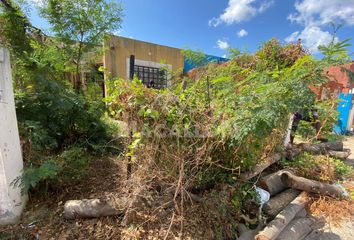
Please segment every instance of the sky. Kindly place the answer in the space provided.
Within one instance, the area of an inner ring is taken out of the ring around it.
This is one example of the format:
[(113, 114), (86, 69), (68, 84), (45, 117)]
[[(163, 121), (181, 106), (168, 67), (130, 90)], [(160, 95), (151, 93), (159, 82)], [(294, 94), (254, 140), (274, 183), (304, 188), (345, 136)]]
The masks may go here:
[[(354, 0), (121, 0), (124, 11), (123, 21), (121, 30), (115, 34), (144, 41), (180, 48), (189, 48), (199, 50), (215, 56), (225, 56), (228, 47), (234, 47), (251, 53), (257, 50), (262, 43), (272, 38), (278, 38), (282, 43), (295, 42), (301, 37), (303, 43), (312, 54), (318, 54), (318, 45), (327, 44), (332, 40), (333, 31), (330, 22), (343, 25), (337, 34), (336, 42), (354, 37)], [(36, 11), (32, 11), (30, 17), (34, 25), (41, 28), (48, 28), (48, 24), (37, 15)], [(354, 47), (349, 47), (349, 53), (354, 52)], [(350, 42), (354, 44), (354, 40)]]

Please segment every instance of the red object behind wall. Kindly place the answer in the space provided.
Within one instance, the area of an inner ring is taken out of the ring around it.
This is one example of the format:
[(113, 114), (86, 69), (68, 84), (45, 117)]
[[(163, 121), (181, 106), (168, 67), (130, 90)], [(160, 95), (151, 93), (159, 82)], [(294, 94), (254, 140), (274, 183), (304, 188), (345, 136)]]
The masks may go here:
[(343, 66), (333, 66), (326, 69), (325, 70), (324, 74), (330, 78), (330, 81), (326, 84), (320, 87), (310, 87), (312, 91), (316, 94), (318, 98), (322, 99), (328, 97), (333, 94), (337, 95), (340, 93), (349, 93), (352, 88), (354, 88), (354, 84), (350, 82), (348, 74), (343, 68), (348, 70), (354, 73), (354, 62), (351, 63), (342, 65)]

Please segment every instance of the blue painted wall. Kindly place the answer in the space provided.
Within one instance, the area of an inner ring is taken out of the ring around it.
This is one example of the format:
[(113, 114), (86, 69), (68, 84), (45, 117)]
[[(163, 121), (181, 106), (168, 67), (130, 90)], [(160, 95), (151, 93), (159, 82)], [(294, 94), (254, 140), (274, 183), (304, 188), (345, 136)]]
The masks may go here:
[[(229, 59), (221, 57), (214, 56), (210, 55), (205, 55), (204, 64), (205, 65), (212, 62), (221, 63), (229, 61)], [(196, 64), (192, 62), (188, 61), (190, 60), (185, 59), (184, 62), (184, 71), (185, 73), (188, 72), (196, 67)]]
[(340, 102), (337, 108), (338, 112), (339, 112), (338, 121), (334, 128), (334, 132), (338, 134), (343, 134), (347, 133), (347, 129), (346, 128), (348, 123), (350, 111), (352, 107), (352, 102), (353, 94), (347, 94), (341, 93), (339, 96)]

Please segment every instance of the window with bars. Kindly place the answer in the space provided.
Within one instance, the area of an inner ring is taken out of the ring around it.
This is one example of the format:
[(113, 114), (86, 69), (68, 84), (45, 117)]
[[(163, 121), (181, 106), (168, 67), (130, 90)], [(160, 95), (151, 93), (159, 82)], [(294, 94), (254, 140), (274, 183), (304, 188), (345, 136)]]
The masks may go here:
[(167, 87), (167, 72), (165, 69), (152, 67), (142, 66), (138, 65), (134, 65), (134, 75), (138, 77), (142, 82), (142, 83), (148, 87), (158, 89), (162, 89)]

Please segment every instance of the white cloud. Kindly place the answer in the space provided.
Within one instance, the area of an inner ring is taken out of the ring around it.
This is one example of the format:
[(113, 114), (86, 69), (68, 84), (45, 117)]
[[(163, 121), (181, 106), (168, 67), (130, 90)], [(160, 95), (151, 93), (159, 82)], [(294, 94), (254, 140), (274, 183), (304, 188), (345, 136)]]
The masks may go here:
[(229, 0), (228, 5), (223, 14), (216, 18), (211, 19), (209, 22), (209, 26), (213, 26), (215, 27), (223, 23), (230, 24), (238, 23), (249, 20), (254, 17), (258, 14), (263, 12), (269, 8), (274, 2), (273, 0)]
[(219, 40), (221, 39), (217, 40), (217, 47), (222, 50), (227, 50), (225, 49), (229, 48), (229, 43), (227, 41), (221, 40)]
[(354, 0), (303, 0), (295, 2), (295, 8), (297, 12), (289, 15), (288, 19), (294, 22), (307, 26), (318, 26), (327, 24), (331, 22), (339, 22), (343, 23), (347, 25), (354, 25)]
[[(305, 47), (306, 47), (313, 53), (318, 53), (318, 45), (329, 44), (333, 37), (330, 32), (323, 30), (323, 27), (329, 26), (329, 23), (333, 22), (337, 24), (341, 23), (345, 25), (354, 25), (354, 0), (300, 0), (295, 3), (296, 12), (289, 15), (288, 18), (291, 22), (302, 25), (305, 28), (301, 31), (294, 32), (284, 40), (288, 42), (294, 42), (301, 39)], [(335, 41), (338, 41), (337, 37)]]
[(245, 29), (241, 29), (241, 30), (237, 32), (237, 36), (241, 38), (248, 35), (248, 33)]
[[(332, 34), (327, 31), (322, 31), (319, 27), (315, 26), (309, 26), (311, 27), (306, 27), (303, 31), (299, 32), (299, 31), (293, 33), (285, 39), (285, 41), (290, 42), (295, 42), (299, 39), (301, 39), (303, 44), (306, 48), (308, 48), (311, 53), (318, 53), (318, 46), (323, 45), (327, 45), (331, 42), (333, 37)], [(335, 40), (338, 41), (338, 39)]]
[(298, 41), (300, 33), (299, 31), (295, 31), (297, 32), (293, 32), (292, 34), (285, 38), (285, 41), (289, 43), (291, 42), (295, 42)]

